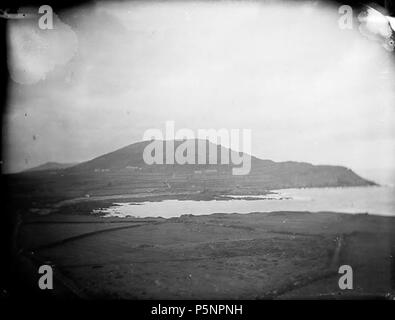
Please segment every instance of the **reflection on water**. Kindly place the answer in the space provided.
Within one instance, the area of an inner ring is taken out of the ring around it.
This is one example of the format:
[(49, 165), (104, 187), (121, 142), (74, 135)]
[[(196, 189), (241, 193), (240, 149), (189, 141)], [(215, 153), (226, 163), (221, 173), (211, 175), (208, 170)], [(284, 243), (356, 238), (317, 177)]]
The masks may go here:
[(163, 217), (165, 218), (176, 217), (186, 214), (199, 215), (203, 215), (215, 213), (238, 213), (243, 214), (253, 212), (288, 211), (332, 211), (348, 213), (365, 213), (390, 216), (395, 216), (395, 191), (393, 187), (353, 187), (351, 188), (325, 188), (291, 189), (275, 190), (276, 195), (264, 196), (256, 197), (252, 200), (238, 196), (230, 200), (214, 200), (204, 201), (182, 200), (167, 200), (156, 202), (130, 203), (117, 203), (113, 206), (106, 209), (98, 210), (94, 210), (93, 213), (104, 213), (106, 217), (111, 217), (115, 216), (120, 217), (132, 216), (137, 217)]

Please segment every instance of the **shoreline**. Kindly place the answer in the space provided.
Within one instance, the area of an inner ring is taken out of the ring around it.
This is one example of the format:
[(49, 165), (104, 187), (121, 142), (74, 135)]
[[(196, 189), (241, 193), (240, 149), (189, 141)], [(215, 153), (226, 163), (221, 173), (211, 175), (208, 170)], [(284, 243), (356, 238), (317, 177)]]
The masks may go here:
[[(198, 202), (215, 201), (290, 201), (302, 200), (297, 194), (301, 192), (312, 192), (325, 190), (325, 189), (334, 191), (345, 190), (378, 190), (376, 189), (392, 190), (394, 187), (386, 186), (364, 186), (360, 187), (297, 188), (265, 190), (265, 192), (243, 193), (238, 194), (222, 192), (203, 192), (199, 191), (193, 192), (170, 192), (148, 193), (124, 194), (83, 197), (62, 200), (55, 203), (28, 209), (29, 214), (33, 214), (46, 215), (56, 213), (87, 214), (95, 214), (102, 215), (98, 211), (118, 206), (123, 206), (129, 204), (143, 205), (171, 200), (180, 201), (194, 201)], [(319, 211), (328, 211), (343, 212), (349, 214), (365, 214), (386, 216), (392, 214), (392, 210), (390, 213), (377, 212), (373, 209), (366, 210), (362, 208), (353, 210), (344, 211), (339, 208), (332, 208), (328, 207), (318, 208), (308, 208), (309, 203), (306, 201), (306, 209), (300, 207), (292, 208), (276, 208), (265, 210), (265, 212), (276, 211), (301, 211), (305, 210), (318, 212)], [(260, 209), (251, 211), (263, 211)]]

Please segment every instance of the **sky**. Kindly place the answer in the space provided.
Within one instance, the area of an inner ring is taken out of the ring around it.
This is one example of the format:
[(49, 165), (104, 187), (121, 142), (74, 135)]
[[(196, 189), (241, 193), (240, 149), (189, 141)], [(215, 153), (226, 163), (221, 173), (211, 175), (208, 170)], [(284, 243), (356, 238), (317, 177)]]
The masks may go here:
[(188, 1), (154, 2), (125, 1), (118, 3), (97, 3), (54, 14), (54, 30), (41, 30), (33, 19), (9, 21), (9, 68), (12, 79), (9, 86), (8, 111), (5, 118), (3, 137), (5, 152), (3, 166), (4, 172), (15, 172), (50, 161), (65, 162), (85, 161), (141, 140), (146, 129), (165, 129), (165, 121), (174, 121), (176, 129), (250, 129), (252, 134), (252, 155), (276, 161), (302, 161), (317, 164), (345, 165), (365, 177), (377, 180), (395, 178), (395, 58), (378, 43), (367, 39), (358, 30), (358, 23), (355, 19), (352, 29), (340, 29), (338, 7), (315, 2), (284, 2), (228, 1), (208, 2)]

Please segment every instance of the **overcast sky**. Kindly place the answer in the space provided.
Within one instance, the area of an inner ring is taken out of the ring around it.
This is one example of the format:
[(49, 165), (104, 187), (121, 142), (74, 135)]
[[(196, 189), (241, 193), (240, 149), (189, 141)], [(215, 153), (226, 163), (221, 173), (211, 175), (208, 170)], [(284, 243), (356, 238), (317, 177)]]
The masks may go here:
[(378, 44), (366, 39), (358, 31), (356, 22), (353, 30), (341, 30), (338, 26), (338, 8), (299, 2), (270, 4), (220, 1), (216, 2), (127, 3), (98, 4), (59, 13), (54, 22), (54, 30), (40, 30), (34, 23), (20, 20), (10, 23), (9, 34), (10, 53), (9, 66), (13, 79), (9, 89), (9, 106), (4, 134), (7, 155), (3, 162), (7, 172), (14, 172), (49, 161), (68, 162), (84, 161), (141, 140), (145, 129), (152, 128), (164, 129), (166, 119), (175, 121), (176, 128), (204, 129), (205, 128), (252, 129), (252, 154), (258, 157), (278, 161), (294, 160), (322, 164), (346, 165), (365, 176), (378, 169), (395, 170), (395, 67), (387, 51)]

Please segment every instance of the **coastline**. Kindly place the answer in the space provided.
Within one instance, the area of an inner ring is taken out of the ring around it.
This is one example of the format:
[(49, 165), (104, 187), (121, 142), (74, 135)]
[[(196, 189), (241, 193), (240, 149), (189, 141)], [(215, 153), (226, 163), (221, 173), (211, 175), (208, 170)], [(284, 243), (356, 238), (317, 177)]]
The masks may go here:
[[(35, 207), (30, 206), (27, 211), (27, 215), (48, 215), (56, 213), (87, 215), (106, 216), (106, 210), (113, 208), (127, 206), (128, 204), (143, 205), (167, 201), (188, 201), (199, 202), (218, 201), (222, 202), (231, 201), (276, 201), (301, 200), (306, 199), (306, 192), (309, 199), (312, 194), (321, 198), (314, 199), (315, 202), (328, 202), (328, 199), (322, 197), (322, 191), (328, 191), (328, 195), (334, 192), (343, 191), (348, 192), (353, 190), (372, 191), (381, 189), (388, 193), (393, 191), (394, 187), (376, 185), (374, 186), (332, 187), (300, 188), (288, 188), (268, 190), (250, 193), (234, 193), (207, 191), (163, 192), (143, 193), (96, 195), (82, 197), (78, 197), (60, 200), (53, 202), (48, 202)], [(334, 208), (330, 205), (319, 207), (311, 207), (306, 201), (306, 207), (301, 207), (299, 201), (297, 201), (295, 207), (290, 206), (280, 207), (257, 208), (243, 212), (244, 213), (259, 211), (265, 212), (278, 211), (333, 211), (354, 214), (364, 213), (387, 216), (395, 215), (395, 202), (390, 204), (392, 205), (386, 209), (388, 213), (380, 213), (374, 206), (367, 210), (362, 207), (351, 211), (344, 208)], [(378, 199), (377, 195), (367, 193), (363, 196), (367, 199)], [(177, 215), (167, 216), (161, 216), (165, 218), (179, 216), (186, 213), (178, 213)], [(212, 209), (210, 213), (221, 212), (234, 213), (220, 210), (216, 211)], [(197, 213), (205, 212), (205, 208), (198, 208)], [(330, 201), (336, 203), (338, 199), (329, 199)], [(334, 196), (338, 197), (343, 194), (341, 192)], [(351, 202), (359, 199), (350, 199)], [(149, 216), (140, 216), (143, 218)], [(233, 211), (242, 213), (237, 210)]]

